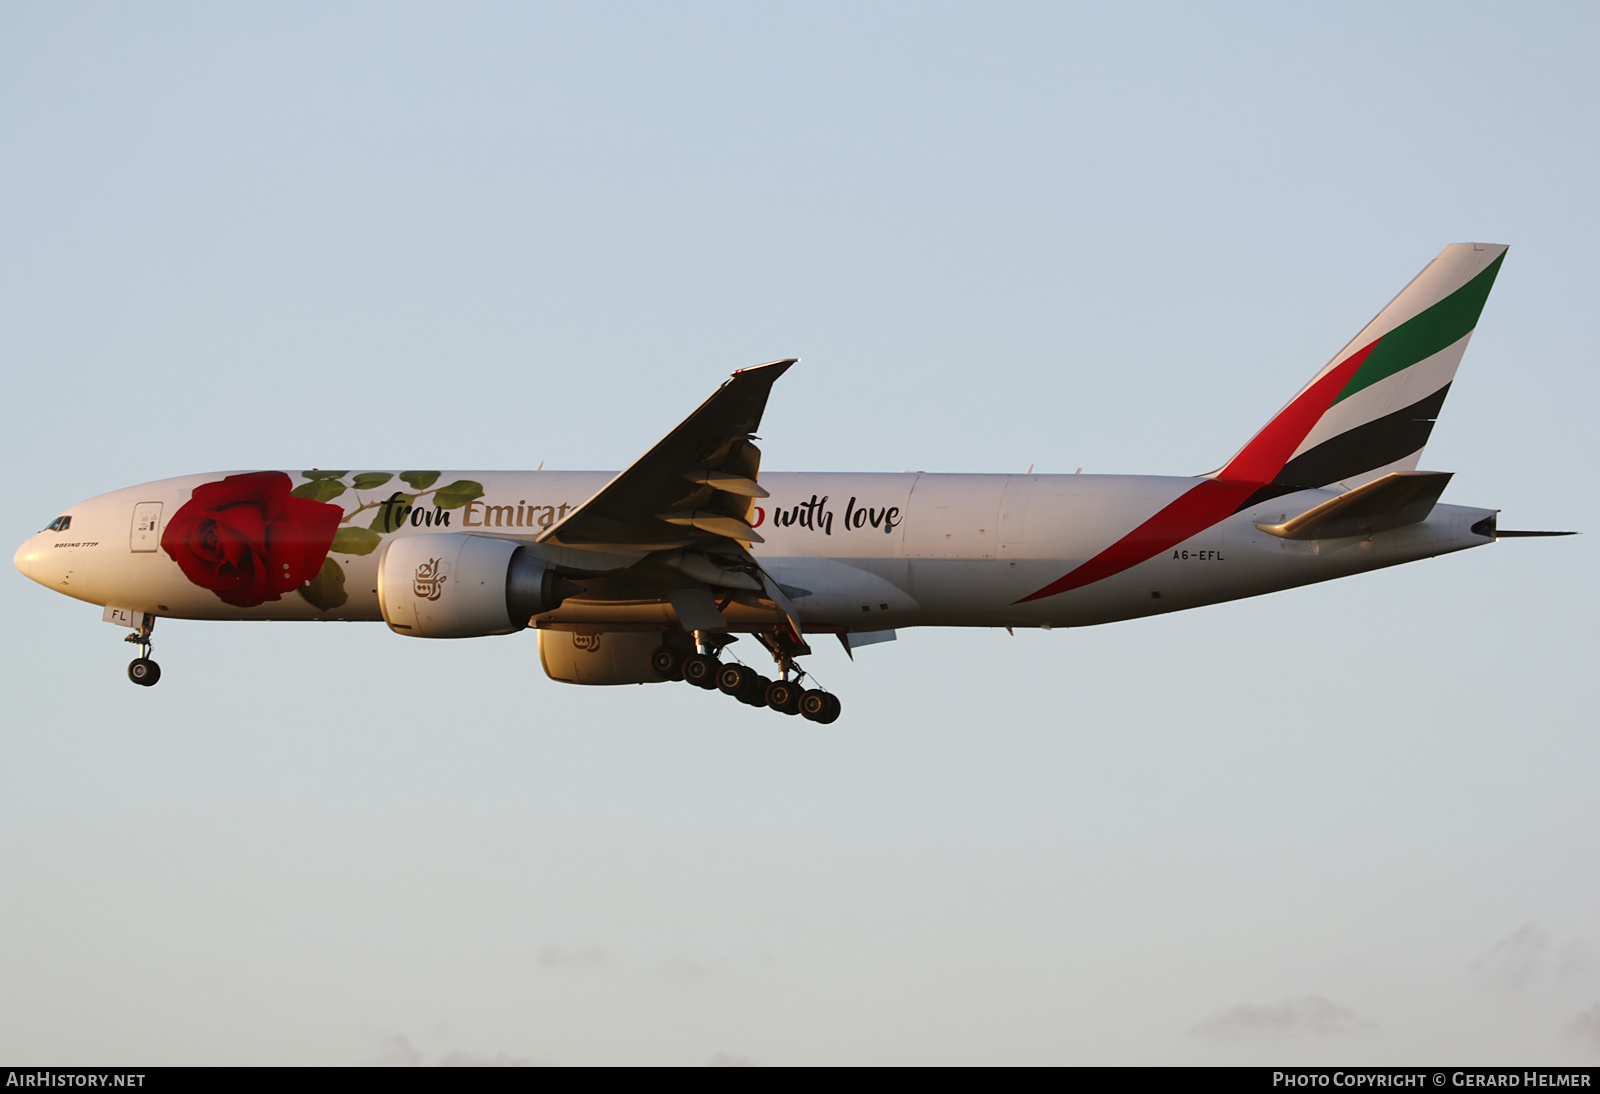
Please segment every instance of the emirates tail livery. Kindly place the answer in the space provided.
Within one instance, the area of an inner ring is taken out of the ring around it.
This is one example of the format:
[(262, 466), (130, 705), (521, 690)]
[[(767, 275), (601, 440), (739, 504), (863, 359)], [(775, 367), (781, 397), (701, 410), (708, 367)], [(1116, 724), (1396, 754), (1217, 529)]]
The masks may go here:
[[(142, 648), (128, 670), (133, 682), (152, 686), (161, 673), (148, 654), (156, 618), (377, 621), (411, 638), (468, 638), (537, 629), (544, 671), (560, 682), (600, 685), (678, 680), (825, 724), (839, 717), (838, 698), (804, 686), (809, 637), (833, 633), (850, 650), (912, 626), (1041, 627), (1092, 625), (1232, 600), (1475, 547), (1512, 535), (1566, 534), (1496, 530), (1496, 511), (1437, 503), (1451, 475), (1416, 467), (1501, 264), (1506, 246), (1468, 243), (1449, 245), (1221, 469), (1195, 477), (761, 473), (754, 438), (772, 385), (795, 361), (783, 360), (737, 372), (672, 431), (623, 472), (263, 471), (198, 475), (147, 483), (77, 503), (17, 549), (15, 565), (39, 584), (99, 606)], [(776, 660), (777, 680), (719, 657), (739, 633), (753, 636)]]

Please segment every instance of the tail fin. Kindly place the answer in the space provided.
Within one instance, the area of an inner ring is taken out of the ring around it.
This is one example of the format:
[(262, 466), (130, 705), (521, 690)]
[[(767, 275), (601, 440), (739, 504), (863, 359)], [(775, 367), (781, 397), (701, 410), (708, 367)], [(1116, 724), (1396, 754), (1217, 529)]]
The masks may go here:
[(1414, 471), (1507, 250), (1505, 245), (1464, 243), (1448, 245), (1218, 473), (1214, 478), (1266, 484), (1245, 505), (1300, 489), (1338, 484), (1352, 488), (1394, 471)]

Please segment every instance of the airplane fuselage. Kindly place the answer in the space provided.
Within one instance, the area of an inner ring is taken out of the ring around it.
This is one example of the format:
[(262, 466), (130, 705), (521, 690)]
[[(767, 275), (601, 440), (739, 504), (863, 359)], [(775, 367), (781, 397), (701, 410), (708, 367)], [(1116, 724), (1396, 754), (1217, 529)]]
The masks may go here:
[[(1439, 504), (1423, 522), (1366, 536), (1303, 541), (1260, 530), (1338, 495), (1324, 490), (1301, 490), (1231, 513), (1137, 563), (1082, 587), (1040, 596), (1042, 591), (1210, 479), (1158, 476), (797, 473), (769, 472), (760, 479), (770, 496), (757, 500), (750, 523), (762, 540), (750, 548), (762, 567), (788, 590), (808, 631), (859, 632), (923, 626), (1082, 626), (1157, 614), (1251, 596), (1492, 543), (1493, 531), (1473, 531), (1495, 511)], [(161, 616), (196, 619), (381, 621), (377, 574), (383, 549), (396, 539), (444, 531), (531, 542), (613, 479), (610, 472), (442, 472), (436, 481), (480, 483), (482, 495), (449, 507), (390, 478), (378, 490), (351, 490), (336, 500), (344, 515), (341, 528), (378, 530), (333, 547), (345, 598), (336, 605), (292, 591), (250, 606), (237, 606), (189, 580), (162, 541), (167, 522), (201, 484), (218, 480), (218, 473), (166, 479), (101, 495), (69, 508), (70, 527), (31, 536), (16, 553), (17, 566), (38, 583), (83, 601)], [(533, 621), (539, 627), (672, 628), (679, 623), (660, 588), (598, 573), (576, 595)], [(771, 607), (734, 591), (721, 606), (731, 629), (758, 630), (771, 624)]]

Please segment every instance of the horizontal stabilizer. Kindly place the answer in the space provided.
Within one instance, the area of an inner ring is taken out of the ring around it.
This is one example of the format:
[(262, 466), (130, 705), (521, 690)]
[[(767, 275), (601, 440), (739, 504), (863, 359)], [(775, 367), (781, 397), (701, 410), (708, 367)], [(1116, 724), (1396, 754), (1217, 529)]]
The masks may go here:
[(1283, 538), (1298, 540), (1329, 539), (1369, 535), (1426, 520), (1452, 475), (1440, 472), (1401, 471), (1392, 473), (1340, 495), (1280, 524), (1257, 524), (1258, 529)]

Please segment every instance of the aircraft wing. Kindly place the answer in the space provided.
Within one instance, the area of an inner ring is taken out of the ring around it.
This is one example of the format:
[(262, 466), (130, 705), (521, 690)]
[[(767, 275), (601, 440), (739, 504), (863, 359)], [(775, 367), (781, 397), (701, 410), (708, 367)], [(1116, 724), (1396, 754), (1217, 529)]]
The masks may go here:
[(540, 544), (643, 556), (663, 552), (657, 560), (682, 575), (670, 599), (686, 626), (716, 629), (721, 617), (708, 590), (715, 588), (752, 592), (773, 603), (777, 615), (788, 623), (796, 642), (802, 641), (798, 615), (789, 597), (749, 553), (750, 544), (763, 541), (749, 524), (754, 501), (769, 495), (757, 482), (761, 454), (753, 442), (773, 383), (798, 359), (784, 359), (736, 372), (677, 427), (606, 486), (537, 538)]
[(761, 454), (752, 442), (772, 385), (797, 359), (786, 359), (738, 371), (671, 432), (602, 489), (537, 538), (539, 543), (572, 547), (600, 547), (644, 553), (673, 548), (738, 544), (741, 548), (762, 539), (748, 524), (753, 500), (768, 495), (756, 482)]

